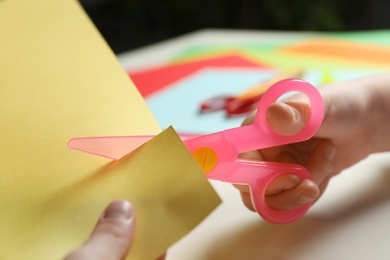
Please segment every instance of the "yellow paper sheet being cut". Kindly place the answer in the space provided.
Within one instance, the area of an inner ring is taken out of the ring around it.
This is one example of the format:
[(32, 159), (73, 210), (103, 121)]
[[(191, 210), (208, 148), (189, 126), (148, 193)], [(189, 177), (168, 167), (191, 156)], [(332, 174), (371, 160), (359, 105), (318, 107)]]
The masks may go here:
[(145, 103), (112, 53), (76, 1), (68, 0), (51, 1), (47, 0), (26, 1), (25, 0), (0, 1), (0, 117), (1, 121), (0, 128), (0, 259), (59, 259), (83, 242), (89, 235), (104, 207), (112, 200), (122, 198), (132, 200), (137, 212), (136, 238), (129, 259), (153, 259), (175, 241), (188, 232), (208, 214), (219, 203), (219, 199), (173, 131), (169, 130), (135, 152), (116, 162), (71, 150), (65, 145), (70, 138), (80, 136), (152, 134), (160, 133), (160, 129)]

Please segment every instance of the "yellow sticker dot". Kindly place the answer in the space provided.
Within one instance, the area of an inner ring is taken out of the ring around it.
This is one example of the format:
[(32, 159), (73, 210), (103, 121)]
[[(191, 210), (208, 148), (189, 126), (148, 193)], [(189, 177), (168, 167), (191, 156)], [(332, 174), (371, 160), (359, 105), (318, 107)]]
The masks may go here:
[(213, 170), (217, 164), (218, 160), (218, 158), (216, 152), (212, 149), (208, 147), (201, 147), (196, 150), (192, 155), (199, 165), (204, 173), (207, 173)]

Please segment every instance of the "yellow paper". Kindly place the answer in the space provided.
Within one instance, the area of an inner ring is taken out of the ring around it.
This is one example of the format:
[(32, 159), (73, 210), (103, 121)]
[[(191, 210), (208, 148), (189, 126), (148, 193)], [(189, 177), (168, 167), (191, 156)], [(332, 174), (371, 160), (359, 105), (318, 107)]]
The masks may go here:
[(129, 259), (152, 259), (200, 222), (220, 201), (176, 135), (170, 130), (144, 146), (138, 151), (117, 162), (70, 150), (66, 146), (68, 139), (78, 136), (154, 134), (161, 131), (141, 97), (116, 59), (76, 1), (68, 0), (37, 0), (33, 1), (12, 0), (0, 2), (0, 178), (0, 259), (59, 259), (83, 242), (89, 235), (104, 207), (113, 199), (124, 198), (132, 201), (137, 211), (136, 238)]

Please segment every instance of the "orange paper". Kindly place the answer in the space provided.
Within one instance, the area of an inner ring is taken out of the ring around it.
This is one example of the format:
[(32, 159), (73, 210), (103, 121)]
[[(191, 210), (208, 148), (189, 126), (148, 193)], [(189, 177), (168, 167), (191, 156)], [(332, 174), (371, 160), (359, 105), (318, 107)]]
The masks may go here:
[(390, 47), (380, 45), (352, 42), (344, 40), (325, 38), (319, 38), (317, 39), (312, 39), (301, 42), (301, 43), (289, 45), (280, 49), (280, 52), (284, 54), (288, 54), (308, 56), (336, 60), (349, 60), (373, 65), (375, 64), (385, 66), (390, 66)]

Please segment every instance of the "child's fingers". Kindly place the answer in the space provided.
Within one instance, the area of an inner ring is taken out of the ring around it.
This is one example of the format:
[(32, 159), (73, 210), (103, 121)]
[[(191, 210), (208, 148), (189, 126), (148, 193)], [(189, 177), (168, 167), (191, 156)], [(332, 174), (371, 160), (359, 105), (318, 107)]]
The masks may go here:
[[(278, 177), (270, 183), (266, 190), (266, 195), (265, 200), (268, 206), (276, 210), (288, 210), (296, 208), (301, 206), (309, 202), (313, 201), (319, 196), (320, 192), (318, 186), (313, 182), (309, 180), (301, 180), (298, 176), (291, 174), (287, 174)], [(234, 186), (240, 190), (242, 200), (245, 206), (249, 209), (253, 211), (255, 210), (250, 194), (249, 186), (243, 185), (236, 185)]]
[(332, 143), (328, 141), (321, 141), (318, 145), (310, 157), (306, 165), (307, 170), (311, 173), (316, 184), (320, 186), (323, 182), (331, 177), (335, 167), (336, 147)]
[(314, 182), (309, 180), (304, 180), (295, 187), (291, 188), (292, 180), (288, 175), (282, 176), (274, 180), (267, 189), (269, 192), (267, 197), (266, 195), (266, 201), (271, 208), (278, 210), (284, 210), (296, 208), (317, 199), (324, 190), (330, 178), (331, 178), (334, 167), (334, 160), (336, 149), (329, 141), (324, 141), (319, 144), (310, 157), (306, 167), (313, 176)]
[[(301, 206), (318, 198), (320, 194), (320, 189), (316, 183), (318, 178), (314, 178), (315, 182), (308, 180), (300, 180), (300, 178), (292, 174), (288, 174), (279, 177), (272, 181), (270, 185), (267, 188), (265, 200), (268, 206), (276, 210), (290, 210)], [(267, 112), (267, 118), (270, 125), (275, 132), (284, 135), (293, 135), (302, 130), (310, 114), (310, 106), (307, 98), (302, 95), (297, 95), (286, 101), (282, 102), (276, 102), (270, 105)], [(254, 210), (248, 187), (240, 186), (237, 188), (239, 188), (243, 202), (249, 209)], [(243, 124), (246, 125), (253, 122), (255, 115), (253, 112), (251, 115), (247, 117)], [(320, 177), (323, 174), (319, 173)]]
[(282, 191), (283, 192), (275, 193), (270, 195), (266, 195), (266, 202), (268, 206), (276, 210), (289, 210), (297, 208), (305, 204), (313, 201), (320, 195), (320, 191), (318, 186), (313, 182), (311, 180), (305, 179), (296, 186), (296, 187)]
[(252, 202), (252, 201), (249, 189), (247, 190), (249, 191), (241, 191), (240, 189), (240, 193), (241, 197), (243, 203), (246, 207), (247, 208), (252, 211), (256, 211)]
[(280, 176), (276, 178), (270, 183), (266, 189), (265, 195), (273, 195), (281, 193), (284, 191), (292, 189), (299, 185), (301, 183), (301, 179), (297, 176), (292, 174), (286, 174)]

